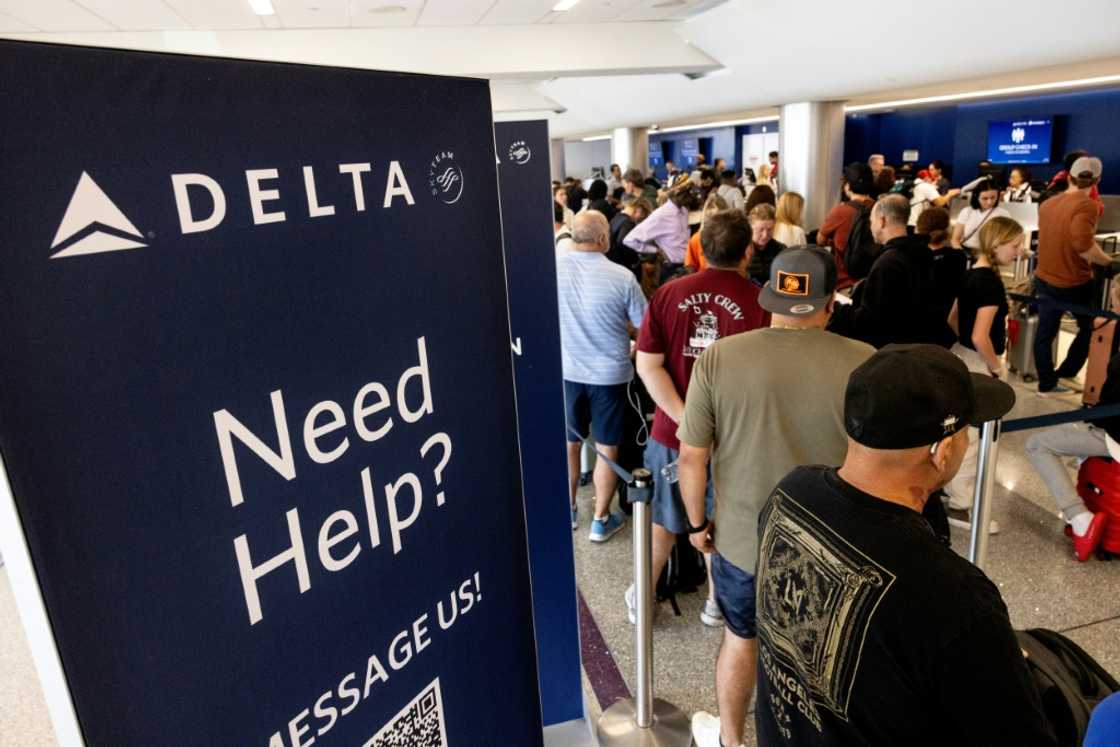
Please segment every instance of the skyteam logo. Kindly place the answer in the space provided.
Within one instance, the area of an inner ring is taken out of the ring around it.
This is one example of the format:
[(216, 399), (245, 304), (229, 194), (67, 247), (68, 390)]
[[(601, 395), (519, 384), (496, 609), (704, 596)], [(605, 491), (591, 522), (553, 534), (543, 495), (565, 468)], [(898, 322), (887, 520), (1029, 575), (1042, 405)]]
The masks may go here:
[(519, 165), (525, 165), (530, 161), (531, 155), (531, 151), (524, 141), (516, 141), (510, 145), (508, 152), (510, 160)]
[(1025, 129), (1021, 127), (1017, 127), (1012, 130), (1011, 134), (1011, 138), (1014, 144), (1018, 144), (1022, 143), (1026, 139), (1026, 134)]
[(454, 152), (444, 151), (437, 154), (429, 164), (429, 186), (432, 194), (446, 204), (454, 204), (461, 198), (464, 186), (464, 180), (462, 170), (454, 159)]
[(87, 173), (83, 171), (51, 245), (51, 249), (60, 249), (51, 255), (51, 259), (81, 255), (132, 249), (146, 246), (141, 233)]

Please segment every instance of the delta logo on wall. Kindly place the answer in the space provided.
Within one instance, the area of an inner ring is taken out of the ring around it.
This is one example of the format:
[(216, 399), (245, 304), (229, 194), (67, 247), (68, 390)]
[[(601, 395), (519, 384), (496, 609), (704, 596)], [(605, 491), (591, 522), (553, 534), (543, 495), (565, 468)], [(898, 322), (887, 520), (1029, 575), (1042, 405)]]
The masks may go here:
[[(157, 234), (149, 230), (146, 236), (124, 213), (87, 171), (82, 171), (50, 247), (53, 259), (142, 248)], [(201, 173), (179, 173), (169, 175), (179, 220), (179, 229), (182, 235), (211, 231), (220, 226), (227, 216), (227, 189), (211, 176)], [(287, 211), (270, 208), (269, 203), (280, 199), (280, 192), (273, 183), (280, 178), (279, 168), (245, 170), (245, 187), (254, 226), (287, 221)], [(432, 196), (445, 204), (455, 204), (462, 197), (464, 186), (463, 172), (451, 151), (441, 151), (432, 160), (429, 173)], [(387, 166), (381, 205), (383, 209), (415, 205), (413, 193), (400, 162), (392, 159)], [(373, 174), (372, 164), (367, 162), (337, 164), (337, 178), (349, 178), (353, 192), (355, 213), (367, 211), (366, 186)], [(313, 165), (302, 168), (308, 219), (336, 215), (337, 205), (320, 203), (316, 189), (317, 179)], [(200, 206), (202, 192), (208, 193), (212, 206), (208, 215)]]

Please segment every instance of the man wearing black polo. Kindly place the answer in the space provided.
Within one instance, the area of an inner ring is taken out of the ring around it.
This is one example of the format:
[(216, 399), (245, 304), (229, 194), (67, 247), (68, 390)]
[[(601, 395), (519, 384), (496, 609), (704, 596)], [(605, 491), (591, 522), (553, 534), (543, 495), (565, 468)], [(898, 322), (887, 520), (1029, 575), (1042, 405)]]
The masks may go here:
[(845, 394), (844, 421), (849, 446), (843, 467), (800, 466), (778, 483), (760, 518), (757, 613), (759, 656), (756, 723), (759, 745), (1056, 745), (997, 588), (982, 572), (939, 542), (921, 512), (930, 495), (955, 475), (968, 446), (968, 427), (1004, 416), (1015, 402), (1012, 388), (994, 378), (970, 373), (961, 360), (933, 344), (885, 347), (852, 372)]
[(883, 248), (867, 277), (854, 291), (852, 304), (838, 307), (830, 320), (828, 331), (866, 342), (877, 348), (894, 343), (932, 343), (948, 348), (956, 340), (938, 300), (940, 294), (935, 284), (932, 255), (925, 236), (908, 236), (907, 229), (909, 207), (906, 198), (899, 195), (886, 195), (878, 199), (871, 211), (870, 220), (873, 238)]

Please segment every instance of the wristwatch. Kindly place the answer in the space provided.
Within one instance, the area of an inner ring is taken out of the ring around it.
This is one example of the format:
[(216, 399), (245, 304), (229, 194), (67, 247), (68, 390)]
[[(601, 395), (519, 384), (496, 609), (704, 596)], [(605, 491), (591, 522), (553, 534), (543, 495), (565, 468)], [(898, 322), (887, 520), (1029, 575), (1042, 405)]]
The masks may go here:
[(686, 515), (686, 523), (688, 526), (688, 534), (697, 534), (701, 532), (706, 531), (710, 525), (710, 521), (706, 517), (702, 524), (698, 526), (692, 526), (688, 521)]

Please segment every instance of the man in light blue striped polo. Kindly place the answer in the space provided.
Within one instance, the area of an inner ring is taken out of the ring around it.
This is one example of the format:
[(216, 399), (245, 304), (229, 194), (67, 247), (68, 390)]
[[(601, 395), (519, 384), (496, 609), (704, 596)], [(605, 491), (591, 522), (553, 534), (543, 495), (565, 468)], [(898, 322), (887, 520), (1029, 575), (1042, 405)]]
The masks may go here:
[[(558, 295), (566, 416), (569, 427), (586, 437), (590, 428), (602, 454), (615, 461), (623, 435), (623, 417), (628, 385), (634, 374), (631, 358), (631, 335), (627, 322), (635, 329), (640, 327), (648, 305), (634, 274), (604, 257), (609, 245), (609, 225), (604, 215), (593, 209), (576, 214), (571, 227), (573, 250), (557, 258)], [(594, 542), (605, 542), (618, 532), (624, 521), (622, 513), (610, 513), (610, 506), (617, 484), (617, 477), (605, 461), (599, 460), (594, 469), (595, 509), (589, 539)], [(570, 432), (568, 438), (569, 481), (573, 529), (577, 526), (575, 497), (580, 468), (580, 444)]]

